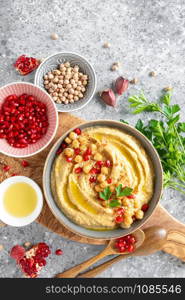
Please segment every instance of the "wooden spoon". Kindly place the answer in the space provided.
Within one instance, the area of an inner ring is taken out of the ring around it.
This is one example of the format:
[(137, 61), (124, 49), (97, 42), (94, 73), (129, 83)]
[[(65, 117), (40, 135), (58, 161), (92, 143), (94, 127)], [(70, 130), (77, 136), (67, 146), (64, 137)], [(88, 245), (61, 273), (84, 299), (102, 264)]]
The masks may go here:
[(153, 226), (144, 230), (145, 235), (145, 239), (141, 247), (137, 248), (134, 252), (124, 256), (120, 255), (96, 267), (91, 270), (81, 274), (76, 277), (88, 278), (92, 278), (96, 276), (102, 272), (115, 263), (123, 259), (125, 259), (132, 256), (146, 256), (156, 252), (162, 250), (167, 241), (167, 232), (164, 228), (157, 226)]
[[(106, 256), (115, 254), (119, 254), (121, 253), (114, 247), (115, 241), (116, 240), (110, 240), (110, 241), (105, 249), (97, 255), (80, 264), (65, 271), (56, 275), (57, 278), (72, 278), (76, 277), (79, 273), (83, 271), (98, 261)], [(139, 229), (140, 230), (135, 231), (133, 234), (136, 239), (136, 248), (140, 247), (143, 242), (145, 238), (145, 235), (143, 231)], [(122, 255), (127, 255), (127, 253), (129, 257), (129, 255), (128, 252), (122, 253), (121, 254)]]

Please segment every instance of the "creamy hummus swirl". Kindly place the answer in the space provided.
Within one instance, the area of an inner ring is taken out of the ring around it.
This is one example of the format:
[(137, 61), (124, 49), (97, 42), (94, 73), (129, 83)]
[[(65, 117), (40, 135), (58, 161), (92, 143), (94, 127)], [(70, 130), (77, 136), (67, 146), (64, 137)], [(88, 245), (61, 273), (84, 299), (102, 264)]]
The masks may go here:
[[(96, 150), (91, 153), (87, 162), (83, 160), (77, 164), (74, 160), (75, 154), (72, 158), (72, 162), (68, 162), (64, 152), (57, 156), (53, 165), (51, 176), (51, 186), (53, 195), (57, 204), (67, 217), (81, 226), (95, 230), (110, 230), (116, 228), (118, 225), (115, 220), (116, 209), (108, 206), (99, 199), (99, 193), (95, 187), (98, 184), (90, 182), (91, 172), (87, 173), (84, 172), (76, 173), (77, 168), (83, 169), (88, 164), (92, 170), (96, 163), (96, 154), (99, 153), (102, 157), (102, 162), (110, 161), (111, 165), (108, 169), (106, 179), (111, 179), (110, 187), (113, 191), (117, 185), (122, 184), (122, 188), (126, 186), (132, 188), (134, 197), (124, 197), (120, 198), (120, 206), (124, 208), (125, 213), (121, 227), (130, 227), (134, 219), (141, 219), (143, 216), (142, 206), (150, 201), (153, 193), (154, 177), (153, 166), (146, 152), (138, 140), (134, 137), (120, 130), (107, 127), (94, 127), (83, 130), (82, 135), (86, 140), (87, 148), (93, 144), (96, 145)], [(73, 148), (73, 143), (69, 143), (69, 147)], [(82, 150), (79, 155), (84, 155)]]

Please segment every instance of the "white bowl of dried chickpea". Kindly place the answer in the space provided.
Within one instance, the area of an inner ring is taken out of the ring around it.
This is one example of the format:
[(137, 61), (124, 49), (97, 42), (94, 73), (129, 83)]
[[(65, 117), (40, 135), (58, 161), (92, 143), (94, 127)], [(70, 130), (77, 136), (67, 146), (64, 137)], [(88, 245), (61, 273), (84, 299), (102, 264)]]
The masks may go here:
[(92, 99), (96, 89), (96, 75), (94, 70), (91, 64), (83, 57), (75, 53), (69, 52), (61, 52), (48, 57), (41, 63), (35, 75), (35, 84), (45, 89), (52, 98), (56, 105), (58, 111), (65, 112), (69, 112), (81, 109), (82, 108), (89, 103), (91, 99)]

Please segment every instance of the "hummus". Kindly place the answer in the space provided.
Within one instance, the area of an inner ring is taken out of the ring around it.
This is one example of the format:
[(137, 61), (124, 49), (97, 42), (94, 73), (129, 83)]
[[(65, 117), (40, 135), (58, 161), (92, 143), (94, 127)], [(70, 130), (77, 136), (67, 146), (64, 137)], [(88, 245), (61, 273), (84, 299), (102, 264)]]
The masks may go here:
[(85, 129), (82, 131), (78, 128), (69, 134), (61, 146), (54, 162), (51, 175), (51, 187), (54, 198), (58, 206), (67, 217), (80, 226), (94, 230), (111, 230), (117, 227), (129, 228), (135, 219), (142, 219), (148, 207), (148, 203), (153, 195), (154, 177), (154, 173), (152, 164), (147, 154), (141, 144), (136, 138), (124, 132), (117, 129), (106, 127), (95, 127)]

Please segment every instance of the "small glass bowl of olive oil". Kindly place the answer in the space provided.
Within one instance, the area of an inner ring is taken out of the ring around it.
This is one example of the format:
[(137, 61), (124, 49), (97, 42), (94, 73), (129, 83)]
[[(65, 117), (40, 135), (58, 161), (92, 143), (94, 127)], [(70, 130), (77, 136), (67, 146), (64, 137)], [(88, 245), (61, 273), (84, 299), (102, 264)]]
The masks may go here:
[(27, 177), (23, 176), (14, 176), (3, 181), (0, 185), (0, 220), (6, 224), (9, 225), (18, 227), (27, 225), (33, 222), (39, 215), (42, 209), (43, 203), (43, 196), (40, 187), (31, 179)]

